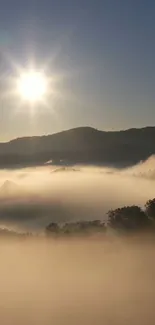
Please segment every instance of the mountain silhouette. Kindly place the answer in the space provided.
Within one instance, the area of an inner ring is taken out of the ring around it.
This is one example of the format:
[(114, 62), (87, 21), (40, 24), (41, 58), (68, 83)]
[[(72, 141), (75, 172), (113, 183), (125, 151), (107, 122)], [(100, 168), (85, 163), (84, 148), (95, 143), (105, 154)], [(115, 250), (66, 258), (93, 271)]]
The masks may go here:
[(19, 189), (18, 185), (15, 183), (11, 181), (7, 180), (2, 184), (2, 186), (0, 188), (0, 195), (12, 195), (16, 193)]
[(63, 161), (67, 165), (76, 163), (91, 164), (107, 164), (125, 166), (134, 164), (140, 161), (145, 160), (152, 155), (155, 154), (155, 145), (154, 141), (155, 137), (155, 127), (147, 127), (139, 129), (132, 129), (120, 131), (102, 131), (89, 127), (81, 127), (50, 135), (18, 138), (5, 143), (0, 143), (0, 166), (10, 167), (13, 166), (36, 165), (44, 164), (50, 160), (53, 164), (62, 164)]

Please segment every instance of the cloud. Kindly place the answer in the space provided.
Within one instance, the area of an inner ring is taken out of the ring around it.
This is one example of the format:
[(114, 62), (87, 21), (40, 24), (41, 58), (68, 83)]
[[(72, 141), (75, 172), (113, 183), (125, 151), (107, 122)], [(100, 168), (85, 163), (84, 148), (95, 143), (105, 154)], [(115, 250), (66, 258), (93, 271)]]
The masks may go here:
[(144, 240), (134, 238), (130, 239), (118, 239), (116, 238), (96, 241), (92, 240), (60, 241), (56, 243), (51, 240), (46, 240), (42, 238), (29, 240), (10, 241), (0, 240), (1, 260), (0, 285), (2, 297), (0, 307), (0, 324), (25, 325), (29, 324), (46, 325), (51, 325), (51, 322), (57, 325), (65, 325), (78, 324), (92, 325), (96, 324), (101, 325), (105, 324), (118, 325), (138, 325), (136, 324), (147, 325), (149, 316), (149, 325), (155, 324), (155, 312), (154, 308), (155, 292), (155, 265), (154, 258), (155, 252), (154, 239)]
[(109, 167), (85, 166), (81, 166), (70, 168), (57, 168), (53, 166), (36, 167), (32, 168), (26, 168), (22, 170), (0, 170), (0, 225), (23, 229), (32, 229), (41, 230), (49, 223), (53, 221), (60, 222), (82, 220), (90, 220), (97, 219), (106, 220), (106, 212), (110, 209), (132, 204), (143, 206), (147, 200), (155, 197), (154, 184), (154, 173), (155, 157), (151, 157), (145, 162), (127, 169), (113, 169)]

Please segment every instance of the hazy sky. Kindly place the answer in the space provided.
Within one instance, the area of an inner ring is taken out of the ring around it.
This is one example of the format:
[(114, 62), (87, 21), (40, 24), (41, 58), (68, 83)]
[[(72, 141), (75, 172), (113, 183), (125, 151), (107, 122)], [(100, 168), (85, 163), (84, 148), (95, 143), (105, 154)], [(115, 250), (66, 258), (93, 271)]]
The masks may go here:
[(101, 129), (121, 129), (154, 124), (155, 116), (155, 39), (154, 35), (155, 29), (155, 2), (150, 0), (45, 0), (0, 0), (0, 52), (1, 93), (5, 90), (7, 76), (14, 76), (15, 72), (11, 62), (15, 62), (24, 67), (32, 58), (38, 68), (48, 62), (48, 74), (61, 76), (57, 86), (57, 91), (61, 96), (52, 96), (48, 101), (48, 107), (35, 106), (35, 112), (31, 113), (29, 104), (20, 107), (17, 99), (1, 97), (0, 106), (0, 139), (3, 140), (18, 136), (51, 133), (81, 125), (89, 125)]

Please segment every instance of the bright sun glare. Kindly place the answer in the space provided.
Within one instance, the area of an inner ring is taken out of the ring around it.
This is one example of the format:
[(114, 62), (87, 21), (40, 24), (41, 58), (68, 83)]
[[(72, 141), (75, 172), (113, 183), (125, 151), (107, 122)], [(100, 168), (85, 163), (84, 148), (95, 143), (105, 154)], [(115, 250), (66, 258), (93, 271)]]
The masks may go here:
[(27, 100), (31, 102), (35, 102), (40, 100), (43, 99), (44, 96), (47, 90), (47, 82), (46, 78), (42, 73), (35, 71), (29, 71), (20, 75), (18, 82), (18, 90), (21, 97), (25, 100)]

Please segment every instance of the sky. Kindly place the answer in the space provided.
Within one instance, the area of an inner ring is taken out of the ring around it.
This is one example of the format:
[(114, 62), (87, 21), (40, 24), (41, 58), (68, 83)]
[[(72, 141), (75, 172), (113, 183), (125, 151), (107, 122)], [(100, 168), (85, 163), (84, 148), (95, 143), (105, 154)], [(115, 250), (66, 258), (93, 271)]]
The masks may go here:
[[(154, 35), (155, 27), (155, 2), (151, 0), (46, 0), (1, 0), (0, 7), (0, 141), (6, 141), (12, 138), (30, 135), (51, 134), (62, 130), (80, 126), (90, 126), (103, 130), (115, 130), (154, 125), (155, 115), (155, 39)], [(56, 93), (49, 96), (46, 105), (39, 103), (32, 110), (29, 103), (20, 104), (20, 100), (10, 95), (4, 97), (4, 92), (9, 90), (9, 80), (16, 75), (15, 66), (18, 65), (24, 69), (32, 60), (37, 70), (45, 64), (48, 75), (56, 77)]]

